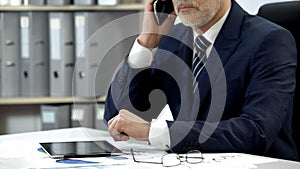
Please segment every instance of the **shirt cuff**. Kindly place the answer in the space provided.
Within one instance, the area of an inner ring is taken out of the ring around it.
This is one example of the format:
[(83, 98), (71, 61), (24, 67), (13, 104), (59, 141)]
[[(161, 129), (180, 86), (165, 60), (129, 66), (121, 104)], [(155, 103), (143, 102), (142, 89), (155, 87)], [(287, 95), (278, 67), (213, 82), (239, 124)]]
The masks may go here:
[(137, 39), (136, 39), (132, 48), (129, 55), (128, 59), (128, 63), (131, 68), (143, 68), (147, 67), (151, 65), (153, 60), (153, 55), (151, 51), (147, 48), (144, 47), (138, 43)]
[(160, 149), (168, 150), (167, 146), (170, 147), (170, 137), (169, 130), (167, 124), (165, 120), (161, 120), (157, 119), (159, 120), (152, 120), (149, 135), (149, 141), (151, 145)]

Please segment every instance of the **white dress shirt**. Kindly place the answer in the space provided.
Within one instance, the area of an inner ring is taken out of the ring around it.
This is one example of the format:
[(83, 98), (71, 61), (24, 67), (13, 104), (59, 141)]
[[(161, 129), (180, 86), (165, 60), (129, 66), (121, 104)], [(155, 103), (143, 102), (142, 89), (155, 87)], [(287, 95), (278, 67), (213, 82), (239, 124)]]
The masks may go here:
[[(166, 120), (173, 120), (171, 111), (170, 110), (167, 104), (166, 106), (161, 113), (165, 115), (161, 115), (156, 119), (152, 119), (149, 135), (149, 140), (150, 144), (158, 148), (163, 149), (167, 149), (167, 146), (170, 146), (170, 137), (169, 130), (167, 125)], [(131, 68), (142, 68), (150, 66), (153, 60), (153, 56), (154, 50), (152, 51), (140, 45), (137, 40), (136, 40), (130, 52), (128, 60), (128, 63)], [(229, 9), (224, 16), (207, 31), (203, 34), (202, 35), (209, 41), (213, 44), (214, 44), (218, 34), (220, 31), (228, 15), (229, 11)], [(210, 45), (207, 50), (207, 57), (211, 51), (214, 45)], [(199, 35), (197, 32), (193, 31), (194, 36), (194, 40)]]

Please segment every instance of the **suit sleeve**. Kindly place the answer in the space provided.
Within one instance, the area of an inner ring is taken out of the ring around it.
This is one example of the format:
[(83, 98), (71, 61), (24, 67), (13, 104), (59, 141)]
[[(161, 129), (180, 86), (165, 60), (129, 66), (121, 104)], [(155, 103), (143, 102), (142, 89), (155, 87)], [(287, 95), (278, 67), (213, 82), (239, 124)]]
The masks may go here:
[(118, 114), (119, 110), (124, 109), (132, 112), (139, 116), (140, 116), (139, 112), (140, 113), (150, 108), (150, 104), (146, 98), (148, 98), (148, 94), (150, 91), (151, 85), (149, 85), (151, 80), (151, 73), (152, 69), (150, 67), (136, 68), (131, 68), (128, 63), (128, 57), (126, 57), (121, 65), (122, 65), (113, 79), (109, 88), (105, 104), (105, 109), (104, 118), (105, 122), (106, 122)]
[[(253, 54), (250, 60), (249, 67), (251, 77), (245, 92), (244, 100), (244, 104), (239, 113), (239, 116), (216, 123), (212, 123), (208, 124), (204, 121), (186, 122), (182, 121), (174, 122), (169, 121), (168, 124), (170, 130), (171, 144), (174, 151), (181, 152), (185, 152), (191, 149), (199, 149), (204, 152), (243, 152), (266, 155), (274, 144), (282, 144), (282, 153), (291, 147), (285, 144), (285, 140), (278, 140), (283, 131), (290, 132), (290, 127), (291, 117), (293, 97), (295, 86), (296, 54), (296, 49), (294, 40), (288, 31), (281, 29), (277, 29), (264, 36), (260, 42), (257, 42), (257, 48), (253, 50)], [(201, 130), (205, 124), (215, 132), (211, 133)], [(204, 142), (199, 141), (199, 136), (207, 138)]]

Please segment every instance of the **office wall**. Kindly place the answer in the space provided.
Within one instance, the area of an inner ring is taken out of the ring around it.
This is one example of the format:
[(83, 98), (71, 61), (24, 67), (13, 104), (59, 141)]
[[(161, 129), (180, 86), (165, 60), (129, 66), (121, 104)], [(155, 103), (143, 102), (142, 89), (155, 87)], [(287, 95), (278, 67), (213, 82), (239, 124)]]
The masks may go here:
[(236, 0), (236, 2), (240, 4), (243, 8), (245, 10), (249, 13), (252, 14), (257, 14), (259, 7), (264, 4), (276, 2), (291, 1), (300, 1), (298, 0)]

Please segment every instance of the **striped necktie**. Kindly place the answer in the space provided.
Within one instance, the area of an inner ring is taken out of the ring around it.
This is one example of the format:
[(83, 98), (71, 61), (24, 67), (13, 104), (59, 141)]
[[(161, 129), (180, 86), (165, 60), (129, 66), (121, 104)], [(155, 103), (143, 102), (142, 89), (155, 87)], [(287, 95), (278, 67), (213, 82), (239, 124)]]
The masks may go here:
[(212, 44), (204, 37), (200, 35), (196, 37), (195, 44), (195, 55), (193, 59), (192, 66), (192, 68), (194, 76), (194, 80), (193, 84), (194, 88), (194, 93), (196, 88), (196, 87), (198, 83), (198, 79), (201, 72), (204, 68), (207, 60), (207, 53), (206, 55), (207, 48)]

